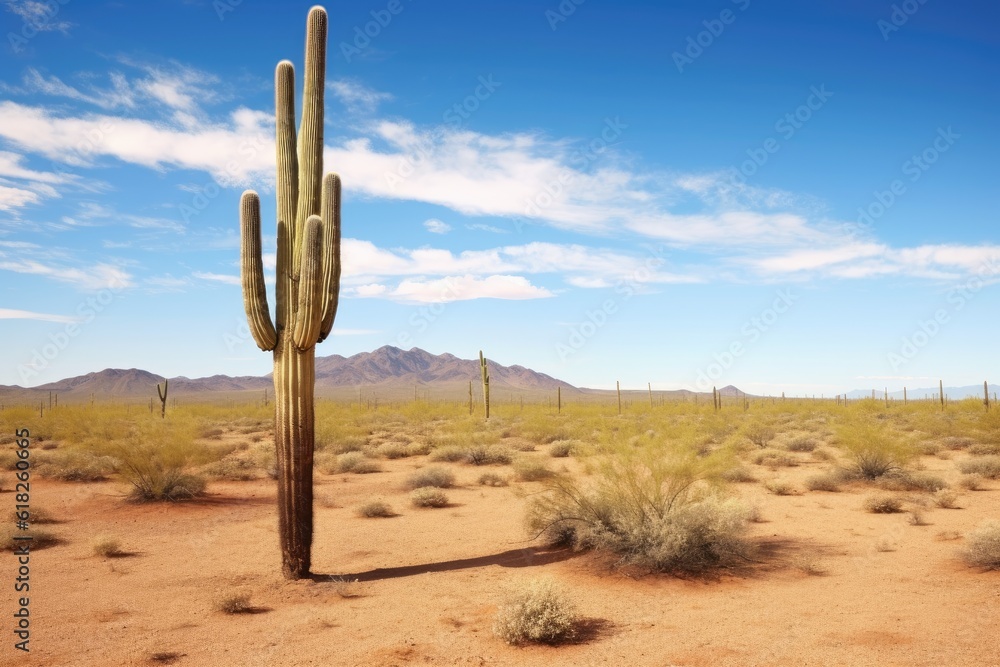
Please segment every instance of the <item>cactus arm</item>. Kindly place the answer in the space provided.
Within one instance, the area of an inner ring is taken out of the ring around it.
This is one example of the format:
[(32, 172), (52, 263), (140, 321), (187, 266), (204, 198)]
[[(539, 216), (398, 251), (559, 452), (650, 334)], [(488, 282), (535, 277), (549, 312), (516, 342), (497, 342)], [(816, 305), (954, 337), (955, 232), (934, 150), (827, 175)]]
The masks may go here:
[(260, 200), (255, 192), (248, 190), (241, 196), (241, 280), (245, 308), (251, 333), (260, 350), (269, 351), (275, 348), (277, 341), (276, 333), (270, 317), (263, 272), (260, 219)]
[(308, 218), (302, 239), (302, 264), (299, 272), (300, 278), (298, 302), (293, 333), (293, 341), (299, 350), (305, 350), (315, 345), (319, 333), (325, 294), (321, 294), (323, 272), (322, 265), (323, 224), (319, 216), (313, 215)]
[(161, 402), (165, 402), (167, 397), (168, 385), (168, 381), (169, 380), (165, 379), (162, 392), (158, 383), (157, 386), (157, 390), (159, 398)]
[[(309, 217), (320, 213), (321, 190), (323, 167), (324, 100), (327, 30), (327, 13), (320, 7), (312, 7), (307, 18), (307, 26), (302, 117), (298, 135), (299, 196), (295, 226), (295, 235), (303, 230)], [(293, 267), (300, 267), (302, 243), (294, 243)]]
[(298, 163), (296, 151), (294, 67), (288, 60), (280, 61), (275, 71), (276, 147), (277, 185), (276, 189), (278, 224), (276, 305), (277, 328), (282, 329), (292, 321), (292, 307), (295, 297), (294, 292), (290, 294), (291, 286), (292, 249), (296, 245), (295, 219), (298, 196)]
[(320, 296), (323, 301), (323, 310), (319, 334), (317, 342), (321, 342), (328, 337), (332, 329), (338, 307), (341, 270), (340, 252), (341, 242), (340, 208), (341, 202), (341, 180), (337, 174), (328, 174), (324, 179), (322, 192), (321, 215), (323, 223), (323, 283)]

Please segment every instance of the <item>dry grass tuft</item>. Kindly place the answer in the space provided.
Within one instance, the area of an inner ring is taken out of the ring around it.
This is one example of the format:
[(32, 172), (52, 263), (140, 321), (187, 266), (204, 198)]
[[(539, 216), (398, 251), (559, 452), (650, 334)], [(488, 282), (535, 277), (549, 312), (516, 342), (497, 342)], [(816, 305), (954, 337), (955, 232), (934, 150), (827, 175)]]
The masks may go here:
[(1000, 521), (994, 520), (988, 520), (966, 535), (966, 549), (962, 552), (962, 556), (966, 563), (972, 566), (993, 570), (1000, 569)]
[(903, 503), (902, 499), (895, 495), (883, 494), (876, 494), (867, 497), (864, 501), (863, 506), (866, 511), (879, 514), (896, 513), (901, 512)]
[(358, 507), (356, 511), (360, 517), (369, 518), (389, 518), (397, 516), (392, 507), (383, 501), (369, 501)]
[(440, 508), (448, 506), (449, 500), (445, 493), (433, 487), (421, 487), (411, 491), (410, 498), (411, 502), (415, 507), (430, 508)]

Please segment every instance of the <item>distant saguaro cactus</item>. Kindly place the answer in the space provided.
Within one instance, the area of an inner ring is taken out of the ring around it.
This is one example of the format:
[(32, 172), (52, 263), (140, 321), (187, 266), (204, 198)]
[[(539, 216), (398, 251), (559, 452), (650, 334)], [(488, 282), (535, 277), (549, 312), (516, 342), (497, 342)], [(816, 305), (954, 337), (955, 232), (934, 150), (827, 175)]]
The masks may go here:
[(483, 354), (482, 350), (480, 350), (480, 366), (482, 379), (485, 408), (485, 419), (489, 420), (490, 412), (490, 400), (489, 385), (490, 379), (486, 360)]
[(327, 13), (321, 6), (311, 8), (307, 21), (302, 121), (296, 136), (293, 64), (281, 60), (275, 72), (277, 188), (276, 314), (273, 324), (269, 313), (263, 271), (259, 196), (253, 190), (244, 191), (241, 201), (241, 271), (244, 304), (253, 338), (261, 350), (274, 352), (275, 437), (278, 479), (279, 537), (284, 577), (295, 580), (310, 575), (313, 522), (313, 491), (315, 346), (330, 334), (337, 310), (340, 278), (340, 177), (334, 174), (323, 175), (323, 148)]
[(168, 383), (168, 379), (164, 379), (162, 392), (159, 384), (157, 384), (157, 390), (159, 399), (161, 403), (161, 418), (165, 418), (165, 410), (167, 402)]

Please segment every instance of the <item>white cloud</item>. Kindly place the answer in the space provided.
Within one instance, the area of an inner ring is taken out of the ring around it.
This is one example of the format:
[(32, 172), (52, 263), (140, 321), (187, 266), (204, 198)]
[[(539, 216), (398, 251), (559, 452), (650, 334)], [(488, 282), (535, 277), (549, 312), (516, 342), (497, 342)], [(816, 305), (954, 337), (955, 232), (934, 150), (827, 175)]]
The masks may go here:
[(61, 5), (54, 2), (45, 2), (38, 0), (7, 0), (6, 4), (8, 11), (22, 18), (26, 24), (38, 31), (59, 31), (65, 33), (73, 26), (68, 22), (55, 20)]
[(429, 232), (437, 234), (445, 234), (451, 231), (451, 226), (438, 219), (428, 219), (423, 224), (424, 226)]
[(361, 297), (379, 297), (401, 302), (430, 303), (443, 303), (484, 298), (492, 298), (510, 300), (519, 300), (543, 298), (554, 296), (548, 289), (532, 285), (525, 277), (509, 275), (490, 275), (482, 278), (470, 275), (463, 275), (431, 280), (415, 279), (402, 280), (395, 288), (380, 284), (371, 284), (349, 289), (346, 294)]
[(203, 280), (218, 282), (230, 285), (240, 285), (241, 281), (240, 277), (231, 275), (221, 274), (206, 272), (193, 272), (193, 277)]
[(8, 187), (0, 185), (0, 211), (12, 211), (30, 204), (34, 204), (39, 203), (41, 199), (37, 193), (20, 188)]
[(82, 321), (82, 317), (40, 313), (28, 311), (12, 309), (0, 308), (0, 319), (22, 319), (62, 323), (73, 323)]
[(122, 289), (128, 287), (132, 284), (132, 276), (118, 267), (103, 263), (99, 263), (85, 269), (66, 267), (50, 266), (34, 260), (18, 260), (16, 261), (0, 261), (0, 269), (21, 273), (45, 276), (61, 282), (69, 283), (83, 290), (94, 291), (104, 289)]
[(365, 86), (359, 82), (345, 79), (328, 81), (327, 87), (349, 110), (370, 112), (374, 111), (380, 102), (391, 100), (393, 96), (389, 93), (379, 92)]

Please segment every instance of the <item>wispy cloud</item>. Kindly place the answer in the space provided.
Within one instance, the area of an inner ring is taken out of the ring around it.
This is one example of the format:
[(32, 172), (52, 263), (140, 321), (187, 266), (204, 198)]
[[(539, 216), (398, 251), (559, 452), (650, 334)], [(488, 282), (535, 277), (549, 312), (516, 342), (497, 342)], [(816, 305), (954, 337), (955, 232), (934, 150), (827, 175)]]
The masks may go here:
[(327, 87), (350, 111), (373, 112), (381, 102), (390, 100), (394, 97), (388, 93), (376, 91), (357, 81), (346, 79), (340, 79), (327, 82)]
[(423, 224), (427, 231), (437, 234), (445, 234), (451, 231), (451, 226), (438, 219), (428, 219)]
[(72, 26), (70, 22), (53, 20), (54, 13), (52, 7), (52, 3), (35, 0), (7, 0), (6, 5), (8, 11), (20, 17), (37, 31), (54, 31), (67, 32)]
[(524, 276), (502, 275), (494, 275), (483, 277), (464, 275), (431, 280), (408, 279), (404, 280), (394, 287), (377, 283), (357, 286), (346, 290), (347, 295), (360, 297), (388, 299), (401, 302), (422, 303), (441, 303), (486, 298), (517, 300), (544, 298), (555, 296), (550, 290), (533, 285)]
[(223, 283), (229, 285), (240, 285), (241, 281), (239, 276), (196, 271), (192, 275), (196, 278), (203, 280)]
[(83, 290), (94, 291), (102, 289), (121, 289), (132, 285), (132, 276), (119, 267), (103, 263), (98, 263), (86, 268), (66, 267), (55, 266), (32, 260), (15, 260), (13, 261), (0, 261), (0, 270), (44, 276), (55, 280), (73, 285)]
[(0, 308), (0, 319), (22, 319), (61, 323), (73, 323), (82, 321), (82, 317), (40, 313), (29, 311), (12, 309)]

